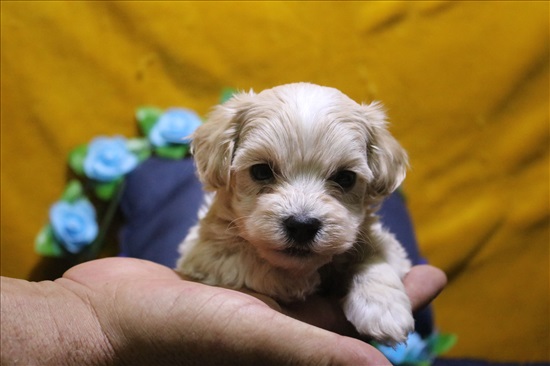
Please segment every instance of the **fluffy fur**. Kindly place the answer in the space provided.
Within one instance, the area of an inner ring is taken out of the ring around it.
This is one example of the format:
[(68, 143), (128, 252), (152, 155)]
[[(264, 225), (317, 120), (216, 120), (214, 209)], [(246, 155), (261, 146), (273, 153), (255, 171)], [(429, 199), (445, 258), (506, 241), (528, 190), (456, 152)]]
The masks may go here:
[(208, 121), (195, 132), (192, 146), (199, 176), (206, 189), (213, 192), (199, 222), (180, 246), (181, 257), (177, 266), (180, 272), (204, 283), (234, 288), (248, 288), (286, 302), (300, 300), (324, 287), (343, 293), (342, 305), (345, 315), (360, 333), (388, 344), (405, 341), (414, 324), (409, 300), (401, 280), (411, 267), (404, 250), (391, 233), (387, 232), (378, 222), (375, 211), (381, 200), (395, 190), (406, 176), (407, 154), (386, 129), (386, 117), (379, 103), (360, 105), (335, 89), (306, 83), (296, 83), (277, 87), (258, 93), (240, 93), (213, 110)]

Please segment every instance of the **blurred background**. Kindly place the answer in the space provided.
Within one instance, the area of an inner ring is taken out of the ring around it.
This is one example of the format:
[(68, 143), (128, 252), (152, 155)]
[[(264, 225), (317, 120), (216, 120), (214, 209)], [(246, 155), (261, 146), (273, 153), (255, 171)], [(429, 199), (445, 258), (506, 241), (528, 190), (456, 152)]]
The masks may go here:
[(550, 361), (549, 276), (549, 3), (524, 1), (460, 2), (435, 1), (411, 2), (66, 2), (1, 2), (1, 275), (26, 278), (40, 258), (33, 251), (34, 237), (47, 220), (48, 207), (60, 197), (66, 181), (68, 151), (98, 135), (137, 136), (134, 109), (145, 104), (164, 108), (175, 106), (191, 108), (204, 116), (218, 100), (223, 87), (260, 90), (288, 82), (307, 81), (338, 88), (357, 101), (381, 100), (387, 108), (393, 133), (408, 151), (412, 166), (404, 187), (423, 255), (449, 275), (449, 285), (434, 305), (438, 329), (458, 335), (458, 343), (448, 356), (496, 361)]

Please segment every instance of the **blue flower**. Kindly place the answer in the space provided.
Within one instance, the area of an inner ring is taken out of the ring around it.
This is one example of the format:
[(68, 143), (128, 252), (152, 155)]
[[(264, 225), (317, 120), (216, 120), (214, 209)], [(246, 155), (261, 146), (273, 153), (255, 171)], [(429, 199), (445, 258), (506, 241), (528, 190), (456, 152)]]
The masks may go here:
[(149, 138), (152, 144), (157, 147), (162, 147), (171, 144), (187, 144), (191, 141), (189, 137), (201, 124), (201, 120), (197, 114), (191, 110), (179, 108), (172, 108), (163, 113), (149, 133)]
[(86, 246), (93, 242), (98, 233), (98, 228), (95, 210), (91, 203), (86, 199), (80, 199), (72, 203), (61, 201), (55, 203), (50, 209), (49, 215), (52, 228), (55, 237), (65, 249), (71, 253), (78, 253)]
[(90, 178), (103, 182), (110, 182), (115, 180), (132, 170), (138, 165), (138, 158), (128, 150), (124, 137), (114, 137), (112, 138), (100, 137), (93, 140), (88, 146), (87, 154), (84, 161), (83, 168), (86, 175)]
[(429, 360), (431, 355), (429, 351), (428, 343), (423, 340), (418, 333), (414, 332), (409, 334), (406, 343), (402, 343), (393, 348), (388, 346), (378, 345), (377, 347), (388, 359), (392, 364), (397, 365), (407, 363), (416, 363)]

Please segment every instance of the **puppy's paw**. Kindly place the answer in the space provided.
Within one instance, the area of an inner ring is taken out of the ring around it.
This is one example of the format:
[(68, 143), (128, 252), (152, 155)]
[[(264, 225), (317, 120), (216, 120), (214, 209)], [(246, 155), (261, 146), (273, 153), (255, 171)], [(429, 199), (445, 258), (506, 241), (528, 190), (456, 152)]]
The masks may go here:
[(394, 346), (407, 340), (408, 334), (414, 330), (414, 320), (412, 314), (411, 305), (408, 297), (402, 288), (397, 288), (381, 285), (372, 285), (368, 287), (354, 288), (347, 296), (344, 300), (343, 307), (344, 312), (347, 318), (356, 328), (360, 334), (370, 337), (383, 344), (390, 346)]

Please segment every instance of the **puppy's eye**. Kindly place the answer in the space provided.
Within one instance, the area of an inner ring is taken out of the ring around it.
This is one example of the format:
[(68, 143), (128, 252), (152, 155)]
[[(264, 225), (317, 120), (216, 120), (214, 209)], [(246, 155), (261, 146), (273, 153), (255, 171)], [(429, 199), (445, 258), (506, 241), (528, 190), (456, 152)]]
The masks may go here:
[(353, 172), (348, 170), (343, 170), (338, 172), (329, 179), (339, 185), (342, 189), (348, 189), (352, 188), (355, 184), (356, 180), (356, 173)]
[(271, 180), (274, 176), (274, 174), (271, 168), (268, 164), (255, 164), (257, 165), (253, 165), (250, 169), (250, 173), (252, 178), (257, 181), (266, 181)]

